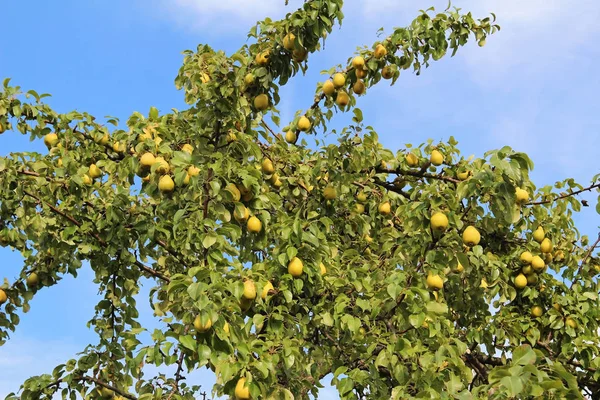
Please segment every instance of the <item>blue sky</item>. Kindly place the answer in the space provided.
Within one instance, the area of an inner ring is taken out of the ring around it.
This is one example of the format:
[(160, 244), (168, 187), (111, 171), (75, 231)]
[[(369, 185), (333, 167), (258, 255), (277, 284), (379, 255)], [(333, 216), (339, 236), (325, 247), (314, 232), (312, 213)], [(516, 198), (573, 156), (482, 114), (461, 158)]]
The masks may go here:
[[(584, 185), (599, 171), (600, 121), (597, 114), (600, 77), (596, 71), (600, 62), (600, 27), (595, 19), (600, 13), (600, 3), (593, 0), (458, 0), (453, 4), (473, 12), (476, 17), (494, 11), (503, 29), (481, 49), (472, 43), (455, 56), (435, 63), (419, 77), (405, 73), (394, 88), (382, 83), (358, 101), (367, 122), (376, 128), (384, 145), (395, 150), (407, 143), (420, 144), (429, 138), (445, 140), (452, 134), (460, 143), (464, 154), (482, 156), (485, 151), (507, 145), (530, 154), (536, 166), (532, 176), (538, 187), (573, 176)], [(111, 115), (125, 119), (134, 111), (147, 112), (152, 105), (167, 113), (170, 108), (184, 108), (183, 97), (172, 82), (182, 61), (181, 51), (203, 43), (231, 52), (241, 46), (252, 23), (263, 16), (282, 17), (285, 13), (284, 0), (220, 0), (214, 3), (201, 0), (59, 1), (30, 0), (26, 9), (20, 2), (5, 2), (2, 7), (2, 25), (4, 34), (0, 36), (0, 79), (11, 76), (13, 84), (54, 95), (48, 102), (60, 112), (78, 109), (99, 116)], [(96, 337), (84, 326), (92, 316), (97, 296), (91, 271), (84, 270), (77, 280), (68, 277), (60, 285), (40, 291), (11, 341), (0, 349), (0, 399), (31, 375), (50, 372), (55, 365), (68, 359)], [(446, 0), (389, 0), (367, 1), (350, 0), (346, 2), (346, 18), (341, 30), (335, 30), (326, 43), (326, 52), (311, 56), (307, 77), (298, 77), (282, 91), (282, 120), (287, 122), (296, 110), (309, 106), (321, 71), (346, 60), (358, 46), (375, 42), (377, 29), (406, 25), (423, 8), (433, 5), (440, 11), (448, 4)], [(11, 133), (0, 136), (0, 156), (13, 151), (45, 150), (41, 142), (30, 143), (27, 138)], [(0, 247), (0, 277), (15, 278), (22, 264), (20, 255)], [(592, 205), (576, 218), (581, 232), (595, 237), (600, 219), (594, 212), (595, 196), (585, 196)], [(139, 301), (144, 322), (152, 318), (146, 301)], [(212, 378), (207, 374), (194, 375), (210, 389)], [(328, 389), (321, 398), (336, 398)], [(290, 0), (290, 7), (295, 7), (302, 1)]]

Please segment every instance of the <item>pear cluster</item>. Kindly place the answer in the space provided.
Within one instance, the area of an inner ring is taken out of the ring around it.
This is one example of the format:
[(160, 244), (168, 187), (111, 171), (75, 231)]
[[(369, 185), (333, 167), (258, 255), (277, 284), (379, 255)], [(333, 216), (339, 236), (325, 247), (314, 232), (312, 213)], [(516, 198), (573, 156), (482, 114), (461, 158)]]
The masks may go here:
[[(547, 237), (543, 227), (539, 225), (532, 235), (533, 241), (539, 244), (538, 250), (533, 253), (529, 251), (523, 251), (519, 257), (520, 269), (514, 280), (514, 284), (516, 288), (521, 290), (528, 286), (533, 286), (537, 285), (540, 279), (540, 275), (546, 270), (547, 264), (551, 262), (554, 257), (552, 253), (554, 247), (552, 241)], [(560, 259), (562, 252), (556, 252), (557, 259)]]

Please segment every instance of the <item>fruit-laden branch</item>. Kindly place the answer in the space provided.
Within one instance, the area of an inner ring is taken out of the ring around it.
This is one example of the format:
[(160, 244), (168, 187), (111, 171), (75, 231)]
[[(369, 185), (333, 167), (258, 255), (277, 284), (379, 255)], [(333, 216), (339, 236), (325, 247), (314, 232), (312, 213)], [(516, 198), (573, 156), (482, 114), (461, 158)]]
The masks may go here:
[(577, 191), (568, 193), (554, 197), (554, 198), (536, 202), (532, 202), (525, 204), (528, 205), (538, 205), (547, 204), (563, 199), (580, 194), (581, 193), (586, 191), (590, 191), (596, 188), (600, 188), (600, 182), (593, 184), (588, 187), (581, 189)]
[[(124, 398), (130, 400), (137, 400), (139, 399), (135, 396), (127, 393), (113, 386), (98, 379), (88, 376), (75, 376), (72, 380), (79, 381), (86, 381), (91, 383), (95, 383), (97, 385), (107, 389)], [(57, 387), (57, 390), (62, 383), (66, 383), (63, 377), (47, 385), (45, 388), (51, 388), (55, 386)]]
[[(597, 239), (590, 247), (583, 258), (582, 259), (574, 277), (580, 275), (582, 270), (584, 267), (587, 261), (591, 256), (596, 247), (600, 244), (600, 233), (598, 233), (598, 235)], [(573, 280), (570, 287), (572, 288), (576, 282), (574, 278)]]
[(447, 176), (439, 174), (439, 175), (427, 173), (422, 170), (418, 171), (414, 171), (399, 169), (384, 169), (380, 167), (377, 167), (376, 170), (377, 173), (386, 173), (395, 174), (399, 176), (410, 176), (420, 178), (432, 179), (437, 180), (441, 180), (447, 182), (456, 183), (460, 183), (460, 180)]
[[(82, 227), (82, 224), (70, 215), (65, 213), (56, 207), (42, 200), (37, 196), (26, 190), (23, 192), (28, 196), (34, 199), (39, 205), (43, 206), (47, 206), (50, 210), (56, 214), (61, 216), (69, 221), (78, 227)], [(157, 271), (147, 266), (142, 263), (136, 258), (134, 264), (140, 269), (155, 277), (163, 280), (167, 282), (171, 282), (169, 278)], [(104, 247), (107, 246), (107, 242), (103, 239), (95, 232), (90, 233), (98, 242), (98, 243)]]

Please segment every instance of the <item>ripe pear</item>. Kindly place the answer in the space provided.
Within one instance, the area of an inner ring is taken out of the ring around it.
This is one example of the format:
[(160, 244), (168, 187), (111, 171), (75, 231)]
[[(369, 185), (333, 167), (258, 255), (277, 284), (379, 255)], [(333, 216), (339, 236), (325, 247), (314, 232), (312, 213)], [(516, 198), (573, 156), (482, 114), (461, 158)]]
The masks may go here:
[(556, 311), (561, 312), (562, 310), (562, 308), (560, 304), (559, 303), (555, 303), (554, 302), (553, 307)]
[(333, 77), (333, 84), (336, 89), (340, 89), (341, 88), (345, 85), (346, 81), (346, 78), (344, 74), (342, 73), (335, 73)]
[(115, 142), (112, 147), (113, 151), (117, 153), (122, 153), (124, 150), (125, 148), (126, 147), (118, 142)]
[(109, 136), (110, 135), (106, 134), (100, 139), (99, 144), (105, 146), (109, 143)]
[(374, 52), (374, 56), (376, 59), (380, 59), (386, 56), (387, 55), (387, 51), (386, 47), (381, 44), (378, 44), (375, 49)]
[(367, 201), (367, 194), (362, 191), (358, 193), (356, 198), (359, 202), (363, 203)]
[(32, 287), (37, 285), (39, 281), (39, 277), (38, 277), (37, 273), (33, 272), (27, 276), (26, 281), (27, 286)]
[(566, 325), (574, 329), (576, 329), (578, 326), (577, 322), (571, 317), (567, 317), (566, 322), (565, 320)]
[(1, 305), (7, 302), (8, 297), (6, 293), (3, 289), (0, 289), (0, 305)]
[(294, 277), (296, 278), (301, 276), (303, 271), (303, 262), (297, 257), (293, 257), (290, 261), (288, 265), (288, 273)]
[(463, 181), (469, 178), (471, 171), (464, 171), (459, 173), (458, 172), (457, 176), (459, 180)]
[(365, 208), (363, 204), (358, 203), (356, 204), (355, 205), (355, 212), (358, 214), (363, 214), (365, 210)]
[(517, 202), (521, 204), (527, 202), (529, 199), (529, 194), (527, 191), (520, 188), (516, 188), (516, 198)]
[(444, 155), (443, 157), (442, 153), (437, 150), (433, 150), (431, 153), (430, 157), (430, 161), (432, 165), (438, 166), (442, 164), (444, 160)]
[(539, 271), (538, 272), (544, 269), (545, 265), (545, 264), (544, 260), (540, 257), (539, 256), (535, 256), (532, 258), (531, 265), (535, 271)]
[(320, 274), (323, 275), (325, 275), (327, 271), (327, 269), (323, 263), (321, 262), (319, 265), (320, 270)]
[(102, 176), (102, 171), (98, 168), (96, 164), (91, 164), (89, 167), (88, 171), (88, 175), (93, 179), (94, 179), (98, 178)]
[(411, 153), (408, 153), (405, 158), (406, 158), (406, 161), (409, 167), (417, 167), (419, 163), (418, 158), (415, 154)]
[(391, 212), (391, 204), (388, 202), (384, 202), (380, 204), (378, 208), (379, 213), (383, 215), (389, 215)]
[(293, 51), (295, 47), (295, 41), (296, 37), (294, 34), (290, 32), (283, 39), (283, 47), (287, 50), (289, 51)]
[(330, 80), (328, 80), (324, 82), (322, 88), (323, 93), (327, 96), (330, 96), (334, 94), (335, 92), (335, 87), (332, 81)]
[(269, 175), (273, 174), (275, 170), (274, 167), (274, 166), (271, 160), (267, 158), (264, 158), (261, 165), (262, 170), (265, 174)]
[(244, 299), (251, 300), (255, 299), (257, 294), (256, 292), (256, 288), (255, 283), (251, 280), (245, 280), (244, 283), (244, 288), (242, 296)]
[(254, 233), (259, 233), (262, 229), (262, 223), (257, 217), (253, 216), (248, 219), (247, 226), (248, 231)]
[(286, 132), (285, 137), (286, 142), (290, 143), (291, 144), (295, 143), (297, 140), (297, 136), (295, 132), (291, 130), (290, 130)]
[(259, 111), (265, 111), (269, 106), (269, 99), (267, 95), (265, 94), (260, 94), (254, 98), (254, 107)]
[(192, 145), (187, 143), (183, 145), (181, 149), (182, 151), (188, 153), (188, 154), (192, 154), (194, 149)]
[(302, 131), (306, 131), (310, 130), (311, 126), (311, 121), (305, 116), (301, 116), (298, 121), (297, 128)]
[(233, 215), (236, 221), (241, 222), (239, 223), (244, 222), (248, 220), (249, 216), (249, 211), (247, 207), (243, 206), (242, 207), (242, 211), (238, 212), (238, 208), (235, 209)]
[(448, 226), (449, 222), (447, 217), (444, 213), (438, 212), (437, 212), (431, 217), (430, 221), (431, 227), (434, 231), (439, 231), (441, 232), (446, 230)]
[(208, 331), (212, 326), (212, 322), (210, 318), (207, 320), (205, 324), (202, 324), (200, 315), (197, 315), (193, 321), (193, 325), (196, 330), (197, 331), (201, 333)]
[(523, 274), (528, 275), (530, 275), (535, 272), (532, 266), (530, 265), (525, 265), (521, 270)]
[(192, 165), (188, 168), (187, 172), (190, 177), (194, 177), (199, 175), (200, 171), (201, 170), (197, 167)]
[(366, 87), (364, 81), (360, 80), (358, 80), (354, 83), (353, 88), (353, 92), (358, 95), (361, 95), (365, 93)]
[(364, 239), (368, 244), (369, 242), (369, 244), (373, 242), (373, 238), (370, 235), (366, 234), (368, 235), (364, 235)]
[(565, 258), (564, 252), (561, 250), (557, 250), (554, 254), (554, 259), (558, 262), (560, 262), (564, 260)]
[(480, 233), (479, 232), (476, 228), (472, 226), (468, 226), (464, 231), (462, 236), (464, 244), (470, 247), (478, 245), (480, 241), (481, 237)]
[(234, 202), (239, 202), (241, 198), (241, 194), (239, 190), (235, 184), (231, 183), (227, 185), (225, 189), (226, 190), (231, 193)]
[(308, 51), (306, 49), (302, 48), (298, 48), (294, 50), (292, 56), (294, 60), (294, 61), (299, 62), (305, 61), (308, 55)]
[(552, 249), (553, 251), (553, 245), (549, 238), (544, 238), (540, 245), (540, 251), (543, 253), (551, 253)]
[(140, 159), (140, 163), (142, 167), (147, 168), (151, 167), (156, 161), (156, 160), (155, 156), (151, 153), (147, 152), (142, 155)]
[(364, 69), (365, 65), (365, 59), (361, 56), (357, 56), (353, 58), (352, 63), (353, 68), (361, 70)]
[(443, 287), (443, 282), (442, 278), (438, 275), (433, 275), (429, 274), (426, 279), (426, 285), (428, 289), (435, 290), (441, 290)]
[(91, 178), (88, 174), (84, 174), (82, 178), (83, 184), (88, 186), (92, 184), (92, 182), (93, 182)]
[(250, 392), (248, 387), (246, 385), (246, 378), (241, 377), (238, 381), (235, 387), (234, 395), (236, 400), (250, 400), (251, 398)]
[(464, 270), (464, 266), (459, 262), (457, 266), (454, 270), (454, 272), (458, 273), (462, 273)]
[(542, 316), (543, 314), (543, 309), (541, 306), (537, 305), (531, 308), (531, 316), (535, 318), (538, 318)]
[(334, 200), (337, 196), (337, 191), (335, 187), (331, 186), (326, 186), (323, 192), (323, 195), (326, 200)]
[(203, 71), (200, 75), (200, 79), (203, 84), (210, 82), (210, 75), (204, 72)]
[(368, 71), (365, 69), (357, 69), (355, 70), (355, 74), (357, 78), (358, 79), (363, 79), (368, 75)]
[(231, 333), (230, 332), (230, 326), (228, 322), (225, 322), (223, 326), (223, 331), (227, 334)]
[(391, 79), (394, 75), (394, 69), (392, 66), (388, 65), (383, 68), (381, 73), (383, 78), (387, 80)]
[(269, 60), (270, 52), (267, 50), (257, 54), (255, 58), (255, 61), (258, 65), (263, 66), (267, 64), (268, 64)]
[(348, 105), (350, 101), (349, 95), (345, 92), (343, 91), (339, 91), (337, 94), (336, 99), (336, 103), (338, 106), (343, 108), (344, 107)]
[(262, 289), (261, 296), (262, 300), (266, 300), (267, 297), (269, 293), (269, 291), (274, 290), (274, 288), (273, 284), (269, 281), (268, 280), (264, 286), (263, 287), (263, 291)]
[(169, 193), (173, 191), (175, 186), (173, 179), (168, 175), (165, 175), (160, 178), (158, 185), (159, 190), (164, 193)]
[(521, 264), (526, 265), (527, 265), (531, 264), (533, 257), (533, 255), (528, 251), (524, 251), (520, 256), (520, 260)]
[(44, 141), (45, 145), (49, 148), (53, 147), (58, 143), (59, 139), (57, 134), (55, 133), (50, 133), (44, 136)]
[(526, 287), (528, 282), (527, 279), (527, 278), (524, 274), (520, 273), (515, 279), (515, 287), (518, 289), (522, 289)]
[(533, 233), (533, 238), (536, 242), (540, 243), (544, 240), (545, 236), (545, 232), (542, 226), (539, 226)]
[(168, 162), (162, 157), (156, 157), (155, 160), (155, 164), (158, 164), (155, 171), (159, 174), (166, 174), (170, 171), (170, 167)]
[(254, 74), (250, 73), (247, 73), (244, 78), (244, 82), (247, 86), (251, 86), (255, 82), (255, 78)]

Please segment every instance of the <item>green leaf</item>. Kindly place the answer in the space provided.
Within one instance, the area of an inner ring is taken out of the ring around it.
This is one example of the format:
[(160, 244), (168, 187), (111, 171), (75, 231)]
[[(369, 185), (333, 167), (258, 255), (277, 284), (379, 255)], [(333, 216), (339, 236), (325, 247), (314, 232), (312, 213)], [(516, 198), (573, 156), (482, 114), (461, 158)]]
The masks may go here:
[(196, 342), (194, 338), (190, 335), (179, 336), (179, 341), (183, 347), (184, 347), (190, 350), (195, 351), (196, 349)]

